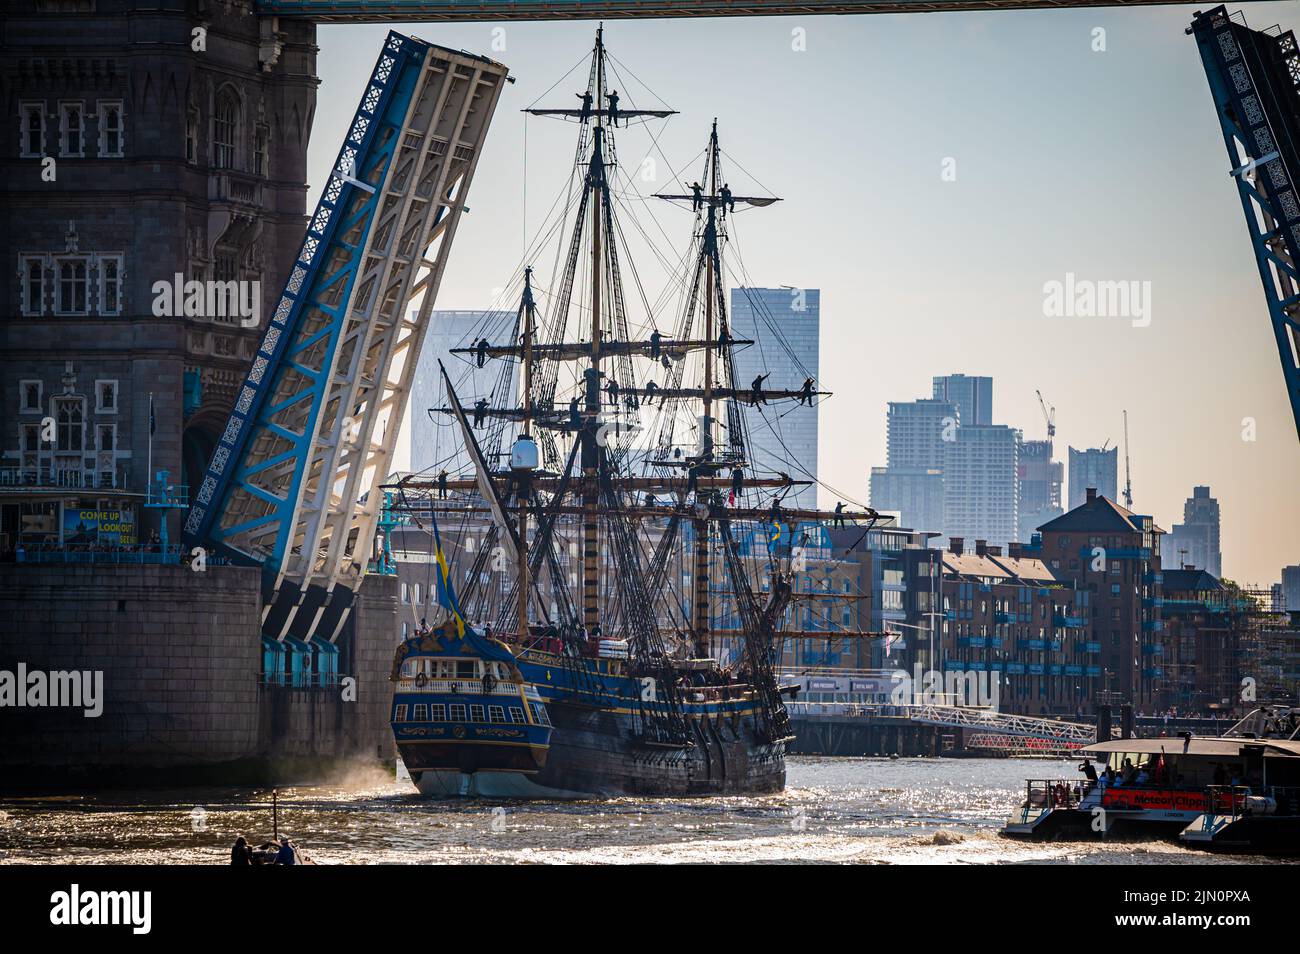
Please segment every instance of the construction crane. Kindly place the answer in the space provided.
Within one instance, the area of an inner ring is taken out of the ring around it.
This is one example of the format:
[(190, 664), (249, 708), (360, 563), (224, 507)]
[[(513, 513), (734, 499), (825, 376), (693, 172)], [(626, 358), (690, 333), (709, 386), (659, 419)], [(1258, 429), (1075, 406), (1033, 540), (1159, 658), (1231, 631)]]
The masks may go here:
[(1124, 497), (1126, 509), (1131, 510), (1133, 504), (1131, 488), (1131, 482), (1127, 410), (1123, 410), (1124, 428), (1125, 470), (1125, 482)]
[(1055, 406), (1049, 408), (1044, 399), (1040, 390), (1036, 390), (1036, 394), (1044, 415), (1049, 439), (1054, 438), (1056, 430), (1055, 421)]

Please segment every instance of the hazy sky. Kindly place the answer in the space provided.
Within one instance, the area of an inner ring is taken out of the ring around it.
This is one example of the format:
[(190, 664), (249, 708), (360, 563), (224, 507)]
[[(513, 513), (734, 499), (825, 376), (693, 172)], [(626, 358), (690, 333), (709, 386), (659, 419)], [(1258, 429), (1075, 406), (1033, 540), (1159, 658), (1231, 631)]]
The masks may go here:
[[(994, 377), (994, 421), (1022, 428), (1028, 440), (1046, 436), (1034, 389), (1057, 407), (1057, 450), (1122, 443), (1122, 408), (1129, 411), (1134, 509), (1170, 528), (1195, 484), (1208, 484), (1221, 506), (1224, 575), (1267, 586), (1300, 557), (1300, 451), (1246, 228), (1194, 39), (1184, 34), (1194, 8), (1187, 7), (841, 17), (612, 21), (605, 32), (613, 56), (681, 116), (620, 135), (624, 168), (648, 153), (659, 163), (657, 189), (672, 179), (647, 136), (653, 132), (667, 161), (679, 167), (700, 153), (712, 118), (718, 116), (724, 147), (753, 176), (732, 186), (762, 184), (786, 201), (738, 221), (744, 263), (753, 285), (821, 288), (821, 384), (836, 395), (821, 408), (820, 468), (824, 504), (840, 497), (865, 502), (870, 466), (885, 464), (885, 403), (929, 396), (931, 375), (960, 372)], [(442, 308), (486, 308), (520, 262), (525, 225), (534, 230), (565, 181), (575, 127), (519, 114), (589, 53), (595, 24), (585, 23), (393, 25), (435, 43), (489, 55), (507, 64), (517, 81), (502, 95), (437, 304)], [(321, 90), (309, 157), (313, 202), (349, 122), (388, 26), (320, 26)], [(1150, 282), (1150, 325), (1119, 318), (1044, 317), (1044, 285), (1070, 274), (1085, 280)], [(1300, 27), (1300, 3), (1244, 4), (1250, 25)], [(585, 83), (585, 66), (545, 97), (541, 105), (569, 105)], [(686, 216), (660, 208), (656, 219), (671, 236), (685, 238)], [(643, 271), (653, 301), (664, 282), (661, 272)], [(806, 51), (791, 49), (794, 29), (806, 30)], [(1097, 26), (1105, 29), (1105, 52), (1092, 51)], [(1243, 440), (1243, 418), (1253, 418), (1256, 440)], [(626, 92), (643, 105), (645, 90), (629, 80)], [(942, 176), (947, 159), (955, 160), (955, 182)]]

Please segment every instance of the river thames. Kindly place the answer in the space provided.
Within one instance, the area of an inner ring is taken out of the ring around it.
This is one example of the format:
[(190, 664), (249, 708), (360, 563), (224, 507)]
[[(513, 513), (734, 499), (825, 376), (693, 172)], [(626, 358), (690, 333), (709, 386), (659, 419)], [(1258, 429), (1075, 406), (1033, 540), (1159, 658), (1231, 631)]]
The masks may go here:
[[(419, 796), (410, 785), (375, 773), (320, 785), (279, 789), (279, 827), (316, 863), (821, 863), (966, 864), (1066, 862), (1084, 864), (1226, 864), (1264, 861), (1258, 857), (1210, 855), (1163, 841), (1034, 844), (1003, 840), (996, 831), (1022, 799), (1024, 778), (1076, 778), (1075, 763), (1042, 760), (793, 758), (789, 760), (787, 790), (778, 795), (707, 799), (622, 799), (576, 802), (433, 801)], [(105, 791), (45, 797), (38, 795), (0, 798), (0, 863), (225, 863), (231, 843), (241, 833), (256, 843), (272, 835), (271, 792), (266, 790), (204, 788), (179, 790)]]

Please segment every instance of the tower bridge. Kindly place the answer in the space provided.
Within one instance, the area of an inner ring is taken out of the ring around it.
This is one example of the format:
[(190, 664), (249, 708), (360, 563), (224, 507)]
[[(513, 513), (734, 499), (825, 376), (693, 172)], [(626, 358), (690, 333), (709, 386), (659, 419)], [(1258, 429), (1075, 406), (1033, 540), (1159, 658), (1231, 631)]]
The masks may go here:
[[(505, 67), (415, 40), (398, 40), (387, 81), (373, 74), (316, 213), (303, 220), (306, 145), (315, 104), (315, 24), (898, 13), (1161, 5), (1172, 0), (555, 0), (250, 0), (209, 6), (193, 0), (160, 0), (144, 12), (122, 0), (67, 5), (30, 0), (9, 10), (5, 58), (11, 102), (34, 110), (20, 151), (3, 155), (3, 227), (23, 259), (0, 268), (0, 295), (22, 303), (22, 321), (0, 335), (0, 353), (11, 367), (5, 392), (29, 385), (38, 399), (70, 400), (111, 382), (113, 421), (104, 447), (25, 450), (19, 421), (5, 425), (6, 447), (17, 448), (19, 470), (46, 478), (76, 470), (97, 509), (143, 501), (149, 485), (145, 447), (155, 467), (183, 475), (196, 504), (183, 522), (187, 539), (264, 568), (267, 585), (266, 631), (272, 636), (334, 634), (364, 573), (379, 506), (367, 474), (385, 476), (404, 402), (413, 367)], [(1300, 361), (1294, 196), (1275, 183), (1295, 180), (1294, 39), (1287, 33), (1249, 30), (1217, 7), (1193, 25), (1250, 228), (1289, 395), (1300, 428)], [(188, 318), (164, 324), (148, 313), (150, 280), (173, 275), (262, 279), (264, 324), (257, 331)], [(85, 315), (62, 317), (48, 274), (65, 259), (87, 263)], [(32, 188), (42, 150), (54, 150), (73, 152), (45, 192)], [(71, 496), (23, 484), (16, 489), (34, 507)], [(209, 24), (208, 57), (191, 57), (192, 27)], [(98, 108), (94, 117), (55, 115), (79, 95)], [(99, 143), (66, 142), (68, 116)], [(124, 145), (113, 152), (112, 123), (128, 122)], [(423, 305), (413, 318), (403, 306), (423, 290)], [(100, 210), (130, 208), (130, 223)], [(81, 17), (92, 30), (67, 31)], [(451, 135), (430, 131), (462, 123)], [(430, 63), (454, 64), (440, 75)]]

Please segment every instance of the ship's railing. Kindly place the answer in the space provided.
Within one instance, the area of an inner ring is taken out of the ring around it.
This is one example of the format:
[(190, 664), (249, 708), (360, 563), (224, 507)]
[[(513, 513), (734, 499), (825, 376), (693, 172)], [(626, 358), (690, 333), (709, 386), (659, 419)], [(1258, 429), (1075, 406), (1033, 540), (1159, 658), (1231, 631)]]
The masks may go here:
[(519, 687), (517, 683), (496, 681), (490, 691), (485, 692), (482, 679), (459, 679), (455, 680), (427, 679), (422, 683), (415, 677), (404, 677), (398, 680), (397, 691), (470, 695), (488, 695), (518, 697)]
[(683, 686), (679, 688), (683, 701), (697, 703), (719, 701), (727, 701), (748, 699), (753, 697), (753, 686), (746, 684), (731, 684), (715, 686)]
[(1204, 812), (1205, 824), (1210, 825), (1212, 819), (1225, 817), (1234, 820), (1247, 812), (1247, 797), (1251, 794), (1251, 788), (1247, 786), (1219, 785), (1211, 785), (1206, 788), (1206, 803)]
[(1089, 789), (1075, 779), (1061, 779), (1032, 779), (1026, 781), (1026, 794), (1025, 807), (1032, 809), (1059, 808), (1077, 808), (1082, 798)]

